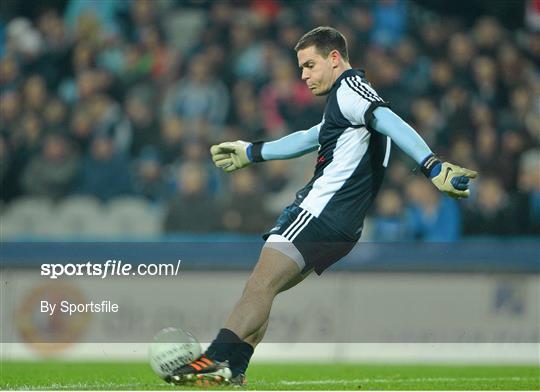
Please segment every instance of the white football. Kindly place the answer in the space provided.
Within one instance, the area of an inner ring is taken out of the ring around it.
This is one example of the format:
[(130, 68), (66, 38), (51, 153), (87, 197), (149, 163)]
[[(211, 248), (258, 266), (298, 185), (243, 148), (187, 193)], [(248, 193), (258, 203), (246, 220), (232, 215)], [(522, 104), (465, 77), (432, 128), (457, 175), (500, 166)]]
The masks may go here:
[(149, 354), (150, 364), (155, 373), (163, 379), (169, 378), (174, 370), (193, 361), (201, 356), (202, 352), (200, 343), (195, 339), (193, 335), (179, 328), (169, 327), (160, 331), (155, 337), (149, 348)]

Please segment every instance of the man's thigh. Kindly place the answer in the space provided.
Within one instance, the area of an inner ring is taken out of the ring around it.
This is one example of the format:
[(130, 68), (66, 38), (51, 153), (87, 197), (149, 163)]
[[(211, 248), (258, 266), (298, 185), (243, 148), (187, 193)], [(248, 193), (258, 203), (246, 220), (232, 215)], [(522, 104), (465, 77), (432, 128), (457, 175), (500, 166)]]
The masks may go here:
[(259, 259), (248, 281), (248, 286), (259, 289), (266, 289), (276, 294), (293, 286), (302, 280), (305, 276), (301, 271), (296, 261), (286, 254), (281, 251), (269, 246), (263, 246)]

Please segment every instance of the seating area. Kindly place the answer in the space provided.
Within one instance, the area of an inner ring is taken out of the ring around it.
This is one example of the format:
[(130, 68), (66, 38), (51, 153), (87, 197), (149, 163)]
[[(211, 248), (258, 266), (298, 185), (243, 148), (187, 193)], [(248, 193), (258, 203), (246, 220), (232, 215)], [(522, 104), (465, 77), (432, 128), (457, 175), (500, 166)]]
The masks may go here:
[(162, 231), (163, 211), (153, 206), (143, 199), (136, 197), (124, 197), (113, 199), (105, 204), (92, 197), (84, 196), (71, 196), (56, 203), (46, 198), (23, 197), (1, 207), (0, 226), (1, 240), (12, 240), (30, 238), (53, 240), (58, 239), (105, 239), (109, 238), (142, 237), (149, 238), (160, 235)]

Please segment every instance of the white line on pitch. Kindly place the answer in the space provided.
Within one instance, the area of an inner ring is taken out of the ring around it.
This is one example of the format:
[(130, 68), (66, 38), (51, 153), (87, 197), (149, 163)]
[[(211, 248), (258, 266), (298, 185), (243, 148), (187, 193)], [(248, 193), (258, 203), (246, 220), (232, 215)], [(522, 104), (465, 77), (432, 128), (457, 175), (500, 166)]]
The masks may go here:
[(328, 384), (345, 384), (366, 382), (383, 383), (402, 383), (425, 382), (455, 382), (478, 381), (522, 381), (535, 379), (535, 380), (539, 379), (535, 377), (428, 377), (424, 378), (398, 378), (394, 379), (390, 378), (369, 378), (346, 380), (328, 379), (328, 380), (294, 381), (281, 380), (281, 384), (288, 385), (301, 385), (305, 384), (309, 385)]

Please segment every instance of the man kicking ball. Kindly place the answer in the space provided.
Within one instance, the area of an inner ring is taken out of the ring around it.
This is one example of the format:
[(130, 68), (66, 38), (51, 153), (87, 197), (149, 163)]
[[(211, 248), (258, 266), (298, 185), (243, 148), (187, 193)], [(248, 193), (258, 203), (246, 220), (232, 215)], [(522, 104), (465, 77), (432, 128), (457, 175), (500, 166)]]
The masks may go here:
[(202, 357), (175, 371), (175, 381), (179, 384), (202, 380), (242, 385), (245, 381), (245, 372), (255, 348), (265, 334), (273, 301), (277, 294), (299, 284), (312, 270), (319, 274), (345, 256), (354, 246), (361, 236), (364, 219), (378, 192), (389, 160), (392, 141), (420, 165), (422, 171), (439, 190), (455, 198), (463, 198), (469, 195), (469, 179), (477, 177), (475, 172), (440, 160), (430, 149), (417, 132), (392, 111), (365, 79), (363, 71), (350, 68), (346, 39), (341, 33), (330, 27), (318, 27), (306, 33), (295, 46), (303, 80), (314, 95), (328, 97), (321, 122), (307, 130), (295, 132), (276, 141), (251, 143), (243, 141), (227, 142), (211, 147), (212, 158), (216, 166), (229, 173), (264, 160), (289, 159), (317, 150), (318, 154), (313, 177), (306, 186), (297, 192), (294, 202), (285, 208), (272, 229), (263, 236), (266, 241), (256, 265), (246, 284), (242, 295), (222, 328)]

